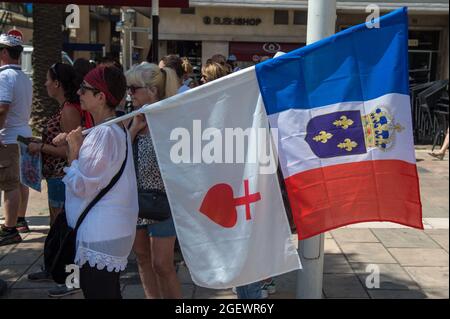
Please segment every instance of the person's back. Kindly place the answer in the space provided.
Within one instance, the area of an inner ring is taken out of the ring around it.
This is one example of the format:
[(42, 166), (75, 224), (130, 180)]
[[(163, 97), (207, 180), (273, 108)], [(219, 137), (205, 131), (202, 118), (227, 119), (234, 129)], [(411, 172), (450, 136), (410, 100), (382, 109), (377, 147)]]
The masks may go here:
[(3, 129), (0, 130), (0, 136), (4, 144), (13, 144), (17, 143), (17, 135), (27, 136), (27, 137), (31, 136), (31, 130), (28, 123), (31, 115), (32, 97), (32, 84), (29, 78), (21, 69), (19, 65), (6, 65), (0, 68), (0, 101), (4, 102), (8, 102), (10, 106)]

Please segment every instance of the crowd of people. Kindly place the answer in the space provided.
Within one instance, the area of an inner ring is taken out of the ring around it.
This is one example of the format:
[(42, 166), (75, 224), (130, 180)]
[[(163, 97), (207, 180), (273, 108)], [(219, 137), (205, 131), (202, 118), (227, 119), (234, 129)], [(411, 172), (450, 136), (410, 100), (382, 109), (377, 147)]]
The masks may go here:
[[(182, 298), (181, 287), (174, 264), (174, 254), (176, 243), (176, 231), (171, 213), (162, 220), (147, 218), (139, 197), (150, 193), (161, 201), (168, 201), (148, 126), (144, 115), (139, 115), (128, 121), (107, 126), (99, 125), (125, 113), (173, 96), (238, 71), (235, 56), (226, 57), (220, 54), (212, 56), (201, 69), (200, 84), (192, 77), (193, 68), (188, 59), (173, 54), (164, 57), (158, 65), (146, 62), (134, 65), (125, 72), (117, 61), (105, 59), (96, 64), (84, 59), (75, 60), (74, 66), (58, 62), (48, 67), (45, 86), (49, 95), (59, 106), (49, 120), (40, 140), (33, 139), (28, 146), (29, 154), (42, 154), (42, 174), (47, 184), (50, 225), (64, 210), (69, 227), (74, 228), (84, 208), (95, 202), (77, 232), (75, 263), (80, 267), (80, 288), (70, 288), (65, 285), (58, 285), (48, 291), (50, 296), (59, 297), (82, 290), (85, 297), (91, 299), (104, 298), (121, 299), (120, 274), (126, 269), (129, 255), (133, 251), (136, 256), (141, 281), (147, 298)], [(32, 81), (20, 70), (19, 59), (23, 48), (20, 39), (2, 34), (0, 38), (0, 190), (4, 192), (4, 223), (0, 228), (0, 246), (20, 243), (22, 239), (20, 233), (29, 231), (25, 216), (28, 199), (28, 188), (20, 183), (17, 135), (32, 138), (32, 131), (29, 125), (32, 102)], [(235, 288), (238, 298), (264, 298), (275, 291), (274, 281), (270, 278), (265, 281)], [(42, 270), (28, 275), (30, 281), (53, 281), (50, 272), (43, 266)], [(445, 146), (438, 153), (429, 154), (441, 160), (448, 145), (448, 132)], [(97, 199), (99, 192), (114, 185), (103, 197)], [(0, 294), (6, 290), (6, 284), (0, 280)], [(87, 136), (83, 136), (82, 129), (93, 128)]]
[[(125, 113), (127, 101), (131, 104), (132, 110), (184, 92), (197, 86), (217, 79), (238, 70), (231, 61), (227, 61), (223, 55), (215, 55), (203, 66), (200, 84), (192, 76), (193, 68), (188, 59), (173, 55), (163, 57), (158, 65), (146, 62), (135, 65), (125, 72), (117, 61), (105, 59), (96, 65), (84, 59), (75, 60), (74, 66), (58, 62), (48, 67), (45, 85), (48, 95), (60, 105), (49, 119), (40, 139), (29, 139), (28, 152), (33, 155), (40, 154), (42, 158), (42, 175), (47, 184), (50, 226), (64, 210), (69, 227), (74, 228), (83, 210), (96, 198), (95, 204), (89, 211), (77, 232), (75, 263), (80, 267), (80, 288), (70, 288), (65, 285), (58, 285), (48, 291), (50, 296), (59, 297), (81, 290), (86, 298), (121, 298), (120, 275), (126, 268), (131, 250), (136, 255), (141, 281), (147, 298), (182, 298), (181, 287), (174, 266), (174, 254), (176, 239), (176, 232), (172, 216), (159, 221), (141, 216), (139, 196), (140, 192), (158, 192), (164, 201), (165, 190), (148, 126), (144, 116), (139, 115), (129, 121), (107, 126), (101, 124)], [(0, 188), (4, 193), (5, 221), (0, 230), (0, 246), (15, 244), (22, 242), (20, 232), (30, 232), (25, 217), (29, 189), (20, 183), (19, 172), (19, 153), (16, 136), (33, 137), (29, 124), (32, 101), (32, 81), (20, 70), (19, 61), (22, 50), (20, 39), (7, 35), (0, 36)], [(51, 272), (43, 266), (41, 271), (29, 274), (28, 279), (32, 281), (52, 281)], [(99, 199), (96, 195), (115, 179), (117, 180), (112, 189)], [(93, 128), (87, 136), (82, 136), (82, 129)]]

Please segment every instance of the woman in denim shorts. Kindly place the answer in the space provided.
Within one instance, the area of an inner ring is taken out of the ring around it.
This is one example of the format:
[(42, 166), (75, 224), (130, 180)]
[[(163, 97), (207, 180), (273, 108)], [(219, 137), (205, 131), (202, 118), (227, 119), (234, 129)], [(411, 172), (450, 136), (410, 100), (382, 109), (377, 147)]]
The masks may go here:
[(80, 82), (72, 66), (61, 63), (56, 63), (47, 71), (47, 80), (45, 84), (48, 95), (59, 103), (60, 106), (47, 123), (42, 135), (42, 143), (30, 143), (29, 148), (30, 153), (41, 153), (43, 164), (43, 176), (47, 180), (48, 192), (48, 200), (51, 224), (64, 207), (65, 199), (65, 186), (62, 180), (65, 174), (63, 170), (67, 164), (66, 157), (67, 146), (55, 146), (52, 141), (58, 134), (71, 132), (80, 126), (92, 127), (91, 116), (81, 109), (77, 92)]
[[(141, 279), (147, 299), (174, 299), (181, 298), (181, 288), (174, 265), (174, 249), (176, 234), (172, 217), (163, 221), (157, 221), (142, 219), (138, 219), (137, 231), (133, 249), (136, 255)], [(131, 68), (126, 74), (128, 89), (131, 94), (134, 108), (137, 109), (146, 104), (150, 104), (176, 94), (180, 85), (176, 73), (171, 69), (165, 68), (161, 69), (156, 65), (145, 62)], [(164, 185), (159, 168), (151, 136), (144, 117), (140, 115), (133, 119), (130, 129), (130, 135), (134, 141), (133, 146), (137, 182), (139, 190), (165, 192)]]

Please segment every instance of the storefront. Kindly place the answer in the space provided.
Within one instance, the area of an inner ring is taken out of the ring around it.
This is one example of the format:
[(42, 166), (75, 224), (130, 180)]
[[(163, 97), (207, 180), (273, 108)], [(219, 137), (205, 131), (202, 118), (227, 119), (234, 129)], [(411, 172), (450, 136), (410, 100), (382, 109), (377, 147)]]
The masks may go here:
[[(160, 28), (160, 55), (172, 53), (189, 56), (197, 64), (203, 63), (215, 54), (221, 54), (227, 57), (234, 54), (240, 64), (245, 66), (257, 63), (264, 56), (272, 56), (278, 50), (287, 52), (305, 45), (306, 41), (307, 15), (307, 1), (277, 1), (277, 4), (270, 4), (266, 1), (247, 0), (244, 5), (231, 1), (190, 0), (191, 9), (162, 9)], [(364, 8), (371, 3), (379, 3), (382, 14), (405, 5), (410, 8), (410, 55), (411, 81), (417, 83), (439, 79), (448, 78), (448, 2), (442, 0), (430, 1), (397, 1), (389, 4), (385, 1), (368, 1), (338, 1), (336, 31), (365, 22), (367, 15)]]

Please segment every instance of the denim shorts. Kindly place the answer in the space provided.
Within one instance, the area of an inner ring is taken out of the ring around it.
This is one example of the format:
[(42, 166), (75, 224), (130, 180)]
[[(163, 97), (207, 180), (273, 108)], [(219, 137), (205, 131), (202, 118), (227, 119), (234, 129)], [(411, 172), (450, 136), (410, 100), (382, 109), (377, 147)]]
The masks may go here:
[(149, 236), (154, 237), (163, 238), (168, 237), (172, 237), (176, 236), (176, 232), (172, 216), (171, 218), (168, 219), (160, 222), (155, 222), (147, 225), (143, 225), (137, 226), (137, 229), (146, 229), (148, 233)]
[(58, 208), (56, 209), (64, 208), (65, 200), (65, 185), (62, 180), (64, 178), (60, 177), (62, 178), (49, 178), (47, 179), (48, 191), (48, 198), (49, 206), (53, 208)]

